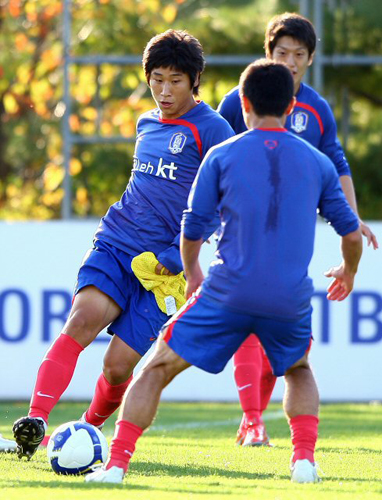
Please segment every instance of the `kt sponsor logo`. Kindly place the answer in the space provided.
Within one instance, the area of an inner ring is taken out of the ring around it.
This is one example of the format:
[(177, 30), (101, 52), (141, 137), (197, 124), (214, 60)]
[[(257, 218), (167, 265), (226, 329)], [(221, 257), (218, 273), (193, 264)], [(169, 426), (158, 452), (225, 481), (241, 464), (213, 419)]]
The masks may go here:
[(165, 164), (163, 158), (160, 158), (158, 165), (153, 165), (149, 160), (147, 163), (141, 162), (138, 157), (134, 157), (133, 166), (133, 172), (141, 172), (171, 180), (176, 180), (176, 176), (175, 174), (178, 167), (172, 162), (168, 164)]

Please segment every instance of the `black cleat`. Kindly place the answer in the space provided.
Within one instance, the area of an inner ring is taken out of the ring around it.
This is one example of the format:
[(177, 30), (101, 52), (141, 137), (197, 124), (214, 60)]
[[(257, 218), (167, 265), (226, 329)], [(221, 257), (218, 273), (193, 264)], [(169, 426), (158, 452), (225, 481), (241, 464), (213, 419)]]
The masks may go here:
[(13, 426), (13, 432), (17, 447), (16, 451), (19, 459), (25, 456), (30, 460), (45, 436), (45, 429), (43, 421), (36, 418), (26, 417), (22, 417), (15, 422)]

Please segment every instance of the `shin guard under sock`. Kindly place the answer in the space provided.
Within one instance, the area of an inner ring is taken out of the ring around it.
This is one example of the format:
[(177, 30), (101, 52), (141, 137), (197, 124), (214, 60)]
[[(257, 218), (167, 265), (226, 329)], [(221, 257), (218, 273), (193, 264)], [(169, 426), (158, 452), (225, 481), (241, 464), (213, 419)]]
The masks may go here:
[(251, 334), (244, 342), (235, 354), (233, 359), (234, 365), (234, 373), (235, 381), (237, 386), (240, 403), (244, 413), (244, 418), (247, 422), (251, 421), (256, 423), (261, 417), (260, 387), (261, 367), (261, 362), (262, 358), (261, 354), (262, 348), (256, 336)]
[(61, 396), (68, 386), (72, 378), (79, 354), (83, 351), (83, 347), (75, 340), (67, 334), (61, 334), (52, 345), (46, 354), (40, 366), (31, 401), (29, 415), (31, 417), (40, 417), (47, 423), (50, 412), (59, 400)]
[(269, 403), (277, 378), (273, 373), (272, 368), (264, 350), (261, 348), (262, 362), (260, 385), (260, 406), (261, 412), (265, 411)]
[(143, 429), (130, 422), (122, 420), (117, 420), (115, 431), (110, 447), (109, 457), (106, 464), (106, 469), (109, 469), (114, 466), (121, 468), (126, 472), (131, 458), (135, 450), (137, 440), (143, 434)]
[(121, 405), (124, 394), (128, 386), (133, 378), (132, 374), (127, 381), (121, 384), (115, 385), (111, 385), (102, 373), (98, 379), (94, 395), (91, 403), (85, 415), (86, 422), (98, 427), (104, 423), (107, 418), (111, 416), (114, 412)]
[(293, 451), (292, 462), (298, 460), (307, 459), (312, 463), (314, 463), (314, 455), (315, 447), (318, 435), (318, 428), (319, 418), (313, 415), (298, 415), (298, 416), (291, 418), (289, 423), (290, 427), (293, 446)]

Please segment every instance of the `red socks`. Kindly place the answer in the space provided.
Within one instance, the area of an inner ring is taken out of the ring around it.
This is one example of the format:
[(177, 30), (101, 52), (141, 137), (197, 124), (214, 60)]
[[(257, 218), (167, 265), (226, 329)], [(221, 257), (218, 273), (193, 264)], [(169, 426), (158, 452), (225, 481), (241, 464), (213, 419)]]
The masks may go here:
[(237, 386), (240, 403), (244, 413), (244, 418), (247, 422), (251, 421), (255, 423), (261, 419), (260, 381), (261, 373), (261, 354), (262, 348), (256, 336), (252, 334), (245, 340), (233, 357), (235, 382)]
[(312, 463), (314, 463), (314, 452), (318, 434), (318, 428), (319, 418), (313, 415), (298, 415), (298, 416), (291, 418), (289, 423), (290, 427), (293, 446), (293, 451), (292, 462), (298, 460), (307, 459)]
[(243, 420), (247, 422), (252, 421), (252, 422), (261, 421), (262, 412), (267, 408), (277, 379), (273, 374), (271, 365), (260, 343), (255, 334), (251, 334), (243, 343), (235, 354), (233, 359), (234, 365), (234, 374), (239, 396), (240, 403), (244, 413), (245, 414)]
[(42, 417), (47, 424), (50, 412), (59, 400), (61, 396), (68, 386), (72, 378), (79, 354), (83, 351), (83, 347), (75, 340), (67, 334), (61, 334), (52, 345), (46, 354), (40, 366), (31, 401), (29, 415), (31, 417)]
[(266, 409), (268, 405), (276, 382), (277, 378), (273, 373), (269, 360), (264, 350), (261, 347), (262, 365), (262, 369), (260, 383), (260, 408), (262, 413)]
[(116, 409), (120, 406), (125, 392), (128, 386), (133, 379), (133, 375), (124, 383), (116, 385), (111, 385), (107, 380), (103, 374), (101, 374), (98, 380), (93, 398), (88, 410), (87, 411), (85, 416), (86, 422), (90, 423), (95, 426), (99, 426), (104, 423), (107, 418), (113, 414)]
[(108, 461), (106, 463), (106, 469), (109, 469), (114, 466), (121, 468), (126, 472), (131, 458), (135, 450), (135, 446), (138, 439), (143, 434), (143, 429), (132, 423), (122, 420), (117, 420), (114, 436), (110, 448)]

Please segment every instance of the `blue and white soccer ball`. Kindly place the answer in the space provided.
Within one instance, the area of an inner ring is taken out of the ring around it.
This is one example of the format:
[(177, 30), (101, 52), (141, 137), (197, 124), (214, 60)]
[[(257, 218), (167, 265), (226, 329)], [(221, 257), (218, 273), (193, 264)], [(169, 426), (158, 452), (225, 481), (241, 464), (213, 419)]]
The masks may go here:
[(60, 426), (52, 433), (47, 446), (47, 451), (48, 459), (53, 469), (57, 474), (74, 475), (85, 474), (91, 471), (92, 467), (97, 464), (105, 462), (108, 451), (108, 445), (105, 437), (100, 430), (90, 424), (78, 421), (71, 421)]

